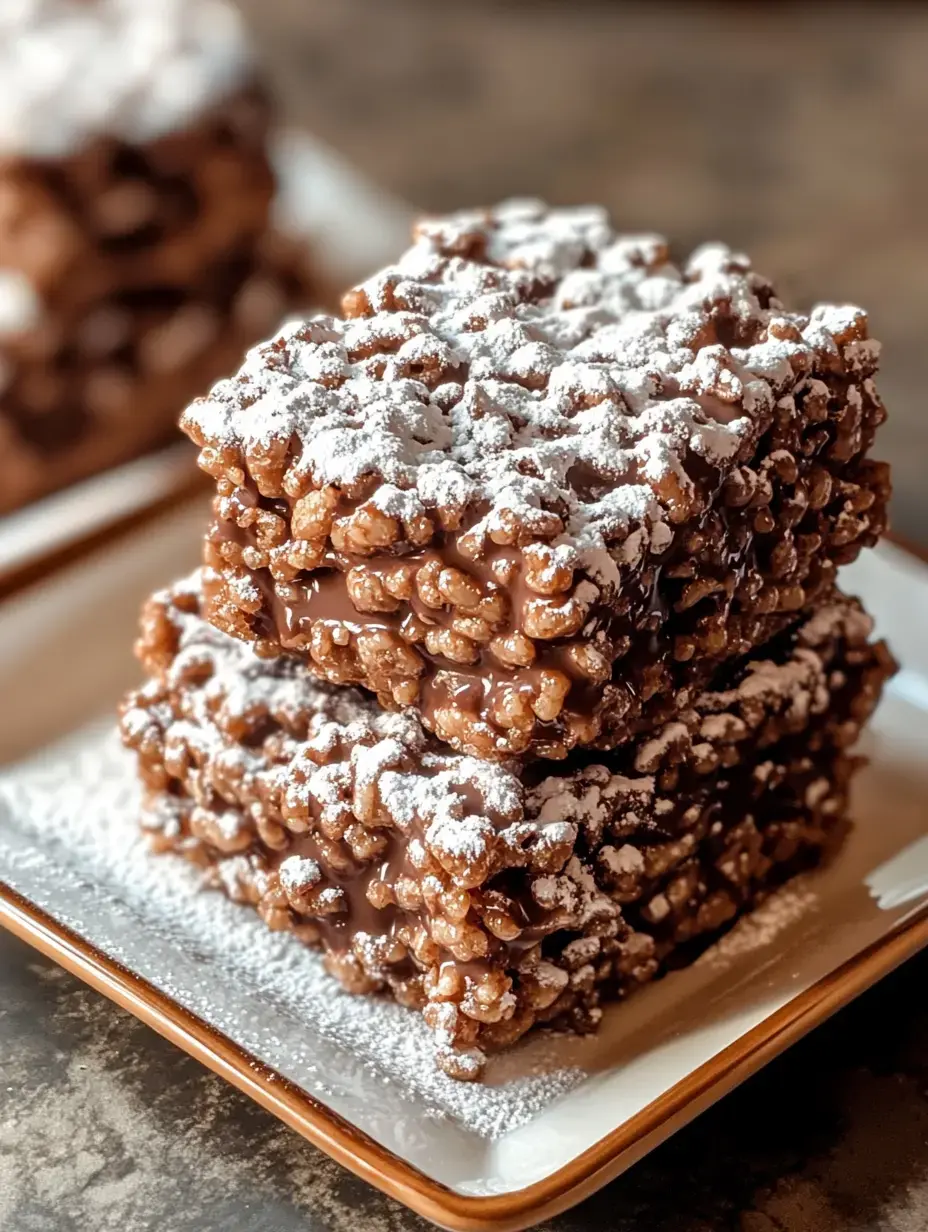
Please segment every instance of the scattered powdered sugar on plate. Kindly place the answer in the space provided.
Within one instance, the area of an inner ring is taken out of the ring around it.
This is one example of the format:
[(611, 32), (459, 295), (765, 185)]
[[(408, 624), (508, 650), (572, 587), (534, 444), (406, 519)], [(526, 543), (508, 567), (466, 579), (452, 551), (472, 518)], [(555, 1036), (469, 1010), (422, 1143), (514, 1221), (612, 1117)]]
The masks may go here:
[[(12, 818), (0, 820), (0, 876), (70, 927), (307, 1090), (324, 1098), (330, 1077), (342, 1067), (317, 1063), (318, 1040), (343, 1053), (342, 1081), (350, 1088), (352, 1070), (373, 1073), (394, 1089), (396, 1096), (435, 1117), (450, 1117), (484, 1138), (496, 1137), (522, 1125), (585, 1078), (584, 1072), (553, 1063), (551, 1046), (558, 1038), (538, 1036), (494, 1062), (486, 1084), (470, 1085), (449, 1080), (434, 1064), (435, 1039), (418, 1016), (385, 999), (351, 997), (323, 969), (321, 958), (290, 935), (270, 932), (250, 909), (234, 905), (217, 892), (200, 892), (198, 872), (178, 857), (151, 855), (137, 829), (139, 802), (131, 761), (110, 729), (95, 724), (56, 747), (0, 776), (0, 813), (7, 804)], [(107, 931), (97, 913), (85, 919), (61, 909), (62, 902), (79, 900), (68, 891), (90, 881), (96, 902), (117, 904), (123, 927)], [(156, 972), (141, 971), (127, 929), (160, 942)]]
[(723, 967), (747, 954), (769, 947), (780, 935), (802, 917), (818, 908), (818, 897), (807, 875), (801, 875), (782, 887), (773, 895), (739, 920), (737, 927), (723, 936), (697, 959), (695, 965)]
[[(402, 1122), (404, 1136), (425, 1140), (436, 1122), (448, 1121), (484, 1140), (496, 1140), (529, 1123), (589, 1078), (579, 1056), (586, 1045), (572, 1037), (537, 1031), (507, 1053), (492, 1058), (484, 1082), (469, 1085), (448, 1079), (434, 1064), (435, 1038), (418, 1016), (385, 999), (350, 996), (324, 970), (320, 956), (288, 934), (271, 932), (249, 908), (237, 906), (218, 893), (200, 891), (198, 871), (176, 856), (153, 856), (138, 831), (139, 796), (131, 762), (108, 724), (94, 724), (0, 775), (0, 877), (63, 923), (247, 1050), (262, 1062), (383, 1140)], [(802, 878), (781, 890), (701, 957), (699, 965), (725, 966), (768, 946), (816, 902), (812, 886)]]

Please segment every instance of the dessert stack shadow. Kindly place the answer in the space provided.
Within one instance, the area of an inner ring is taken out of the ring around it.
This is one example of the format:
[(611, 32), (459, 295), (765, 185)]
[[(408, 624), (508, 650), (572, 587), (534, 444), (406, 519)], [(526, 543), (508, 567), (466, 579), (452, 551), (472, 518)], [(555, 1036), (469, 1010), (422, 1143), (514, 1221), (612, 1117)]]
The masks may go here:
[(602, 211), (517, 202), (418, 224), (408, 253), (344, 297), (342, 315), (295, 324), (250, 354), (240, 372), (191, 405), (181, 419), (217, 489), (200, 572), (149, 601), (138, 649), (149, 679), (122, 707), (123, 740), (136, 752), (145, 794), (144, 825), (156, 850), (179, 852), (204, 867), (206, 883), (256, 907), (268, 925), (322, 948), (328, 969), (356, 994), (387, 992), (423, 1016), (434, 1032), (436, 1062), (454, 1078), (479, 1079), (487, 1056), (539, 1024), (594, 1030), (603, 1005), (688, 959), (783, 881), (836, 848), (845, 829), (855, 742), (894, 664), (858, 602), (837, 589), (837, 571), (885, 530), (888, 469), (867, 455), (885, 413), (873, 383), (878, 353), (860, 309), (820, 305), (807, 314), (788, 312), (744, 257), (710, 244), (677, 266), (659, 237), (616, 235)]

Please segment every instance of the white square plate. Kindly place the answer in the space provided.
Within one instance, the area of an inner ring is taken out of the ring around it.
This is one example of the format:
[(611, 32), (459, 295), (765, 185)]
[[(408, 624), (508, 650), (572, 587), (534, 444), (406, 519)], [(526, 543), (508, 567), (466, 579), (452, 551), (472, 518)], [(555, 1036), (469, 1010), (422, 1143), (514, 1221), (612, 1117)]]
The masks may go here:
[(122, 690), (137, 678), (129, 652), (140, 599), (196, 561), (203, 505), (197, 500), (0, 610), (0, 687), (7, 724), (0, 741), (0, 920), (188, 1049), (358, 1173), (445, 1227), (522, 1228), (571, 1204), (604, 1183), (928, 940), (928, 647), (928, 567), (889, 544), (844, 572), (844, 587), (862, 596), (903, 665), (879, 709), (866, 742), (871, 761), (855, 791), (856, 829), (830, 867), (793, 882), (686, 971), (678, 972), (607, 1012), (600, 1035), (586, 1039), (538, 1034), (491, 1064), (486, 1085), (459, 1085), (432, 1070), (430, 1038), (416, 1017), (387, 1002), (350, 998), (322, 973), (318, 958), (288, 935), (270, 934), (251, 912), (196, 890), (195, 873), (179, 860), (149, 857), (136, 835), (132, 766), (113, 741), (110, 716)]

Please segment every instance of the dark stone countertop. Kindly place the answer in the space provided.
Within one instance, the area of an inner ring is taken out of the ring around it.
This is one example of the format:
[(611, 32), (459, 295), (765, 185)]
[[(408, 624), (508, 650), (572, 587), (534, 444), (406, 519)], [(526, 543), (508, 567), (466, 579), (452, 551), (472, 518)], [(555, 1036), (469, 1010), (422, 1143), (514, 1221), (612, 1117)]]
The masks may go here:
[[(431, 1226), (347, 1173), (192, 1059), (13, 938), (0, 932), (0, 1227), (6, 1232), (422, 1232)], [(921, 1232), (928, 1226), (928, 1014), (928, 953), (908, 963), (594, 1197), (545, 1227), (550, 1232)]]
[[(288, 110), (385, 185), (425, 208), (442, 209), (521, 193), (564, 202), (603, 200), (623, 227), (666, 231), (680, 246), (717, 236), (748, 248), (789, 299), (845, 298), (865, 304), (886, 347), (882, 388), (892, 413), (881, 451), (895, 464), (897, 528), (927, 542), (928, 416), (922, 411), (928, 224), (928, 8), (912, 5), (624, 4), (600, 0), (439, 3), (427, 0), (241, 0)], [(237, 1232), (412, 1232), (427, 1225), (345, 1172), (186, 1056), (10, 937), (0, 934), (0, 1228), (14, 1232), (177, 1232), (233, 1229)], [(928, 1227), (928, 954), (909, 963), (594, 1198), (550, 1225), (551, 1232), (922, 1232)]]

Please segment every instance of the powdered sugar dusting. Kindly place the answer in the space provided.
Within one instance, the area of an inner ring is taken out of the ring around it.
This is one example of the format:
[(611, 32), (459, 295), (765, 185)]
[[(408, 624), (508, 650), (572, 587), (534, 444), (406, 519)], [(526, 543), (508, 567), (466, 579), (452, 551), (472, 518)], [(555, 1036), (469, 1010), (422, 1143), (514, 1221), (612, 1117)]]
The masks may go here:
[(312, 859), (296, 856), (290, 856), (283, 860), (279, 867), (278, 872), (281, 884), (287, 892), (295, 891), (316, 885), (322, 878), (322, 872), (318, 864)]
[[(197, 872), (180, 859), (154, 857), (138, 833), (139, 797), (131, 760), (109, 730), (98, 726), (79, 733), (60, 749), (5, 775), (0, 783), (0, 812), (8, 805), (12, 816), (3, 818), (3, 831), (31, 839), (34, 844), (4, 852), (4, 876), (16, 884), (18, 871), (29, 870), (30, 884), (46, 884), (52, 901), (61, 902), (68, 878), (92, 876), (97, 901), (121, 904), (130, 918), (106, 940), (105, 950), (117, 959), (124, 955), (125, 929), (146, 931), (160, 956), (157, 972), (142, 972), (162, 989), (311, 1091), (315, 1089), (321, 1039), (329, 1043), (330, 1068), (351, 1088), (351, 1072), (359, 1068), (375, 1072), (395, 1099), (423, 1106), (429, 1118), (451, 1117), (484, 1137), (495, 1137), (523, 1124), (582, 1080), (582, 1072), (546, 1060), (543, 1038), (489, 1063), (488, 1083), (466, 1085), (446, 1077), (433, 1062), (437, 1041), (420, 1017), (385, 999), (350, 996), (324, 970), (320, 956), (289, 935), (274, 933), (249, 909), (235, 906), (218, 893), (202, 893)], [(172, 967), (172, 956), (193, 955), (197, 962), (192, 976)], [(63, 921), (99, 937), (100, 918)], [(311, 861), (302, 860), (288, 871), (301, 882), (312, 879)], [(258, 1015), (254, 1020), (241, 1009), (253, 1001)], [(235, 990), (232, 999), (220, 999), (221, 988)]]
[(787, 314), (744, 257), (720, 245), (707, 245), (678, 267), (660, 238), (618, 236), (599, 208), (560, 210), (520, 201), (419, 224), (412, 249), (346, 297), (352, 318), (318, 317), (251, 352), (237, 377), (219, 384), (186, 412), (183, 423), (194, 439), (262, 457), (298, 442), (289, 482), (349, 487), (377, 475), (373, 507), (408, 523), (444, 507), (477, 514), (469, 538), (476, 552), (487, 538), (506, 534), (514, 518), (527, 532), (551, 540), (552, 517), (559, 519), (554, 546), (599, 582), (618, 584), (616, 561), (607, 548), (623, 540), (626, 555), (661, 554), (672, 540), (672, 525), (695, 498), (694, 469), (712, 467), (721, 478), (747, 456), (778, 405), (824, 356), (836, 354), (856, 329), (860, 348), (873, 350), (860, 310), (817, 309), (811, 316)]
[(145, 142), (179, 127), (239, 86), (250, 69), (250, 54), (237, 11), (227, 0), (3, 0), (0, 11), (0, 152), (47, 158), (62, 157), (97, 135), (116, 137), (132, 142)]
[(740, 919), (732, 929), (696, 960), (696, 965), (722, 967), (747, 954), (752, 954), (771, 946), (783, 933), (798, 921), (818, 908), (818, 898), (809, 876), (800, 876), (789, 882), (748, 914)]
[[(443, 1161), (462, 1141), (438, 1137), (450, 1123), (491, 1141), (523, 1128), (538, 1138), (512, 1140), (522, 1160), (537, 1145), (542, 1152), (552, 1140), (571, 1143), (568, 1158), (600, 1137), (806, 987), (890, 929), (912, 904), (910, 898), (894, 911), (882, 910), (862, 886), (867, 871), (917, 837), (924, 822), (922, 812), (886, 807), (885, 784), (899, 783), (896, 767), (884, 764), (864, 794), (856, 842), (827, 872), (788, 885), (689, 968), (614, 1009), (614, 1022), (598, 1040), (538, 1034), (491, 1062), (485, 1083), (470, 1085), (449, 1080), (432, 1065), (433, 1036), (415, 1015), (386, 1000), (349, 997), (323, 971), (320, 959), (289, 935), (272, 933), (246, 908), (237, 908), (219, 895), (198, 892), (197, 872), (180, 859), (152, 857), (136, 833), (138, 793), (131, 764), (107, 729), (97, 725), (3, 775), (0, 785), (0, 861), (4, 879), (82, 934), (336, 1110), (351, 1098), (350, 1119), (453, 1186), (458, 1178), (431, 1165), (430, 1144), (440, 1141)], [(477, 1161), (470, 1175), (516, 1187), (537, 1178), (513, 1173), (495, 1160)], [(605, 1087), (600, 1102), (590, 1100), (585, 1085), (571, 1121), (572, 1095), (592, 1072)], [(914, 711), (889, 698), (890, 723), (913, 722)], [(536, 977), (560, 985), (568, 973), (541, 966)], [(359, 1115), (360, 1109), (374, 1117), (381, 1108), (382, 1134)], [(717, 969), (726, 982), (724, 998), (711, 980)], [(110, 924), (109, 909), (123, 903), (117, 925)], [(910, 866), (895, 870), (907, 885)]]

